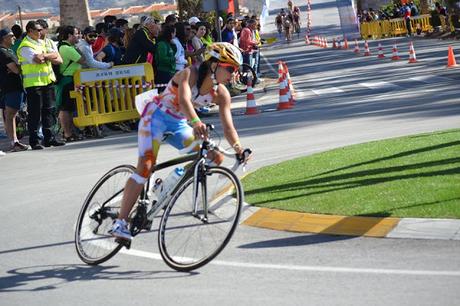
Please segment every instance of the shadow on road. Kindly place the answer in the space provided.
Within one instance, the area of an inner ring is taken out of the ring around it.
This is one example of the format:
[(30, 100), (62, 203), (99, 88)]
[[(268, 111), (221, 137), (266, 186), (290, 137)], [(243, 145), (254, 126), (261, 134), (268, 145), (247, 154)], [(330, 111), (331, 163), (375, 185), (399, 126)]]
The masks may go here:
[(82, 281), (107, 280), (141, 280), (164, 279), (189, 277), (198, 274), (197, 272), (185, 273), (180, 273), (172, 270), (160, 271), (115, 271), (116, 266), (93, 266), (69, 264), (57, 264), (55, 265), (32, 266), (13, 269), (6, 272), (10, 275), (4, 277), (0, 277), (0, 293), (5, 292), (18, 292), (54, 290), (73, 282)]
[(241, 245), (237, 248), (247, 249), (270, 248), (290, 247), (295, 246), (302, 246), (322, 243), (326, 243), (338, 241), (347, 240), (355, 238), (351, 236), (339, 236), (323, 234), (308, 234), (305, 235), (293, 237), (274, 239), (262, 241), (255, 242), (247, 244)]

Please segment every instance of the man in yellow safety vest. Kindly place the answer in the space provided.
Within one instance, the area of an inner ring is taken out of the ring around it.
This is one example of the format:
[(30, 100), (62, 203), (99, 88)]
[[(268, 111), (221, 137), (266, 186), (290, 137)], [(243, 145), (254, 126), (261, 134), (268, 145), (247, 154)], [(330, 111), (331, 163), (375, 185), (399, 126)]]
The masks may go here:
[(54, 146), (60, 146), (65, 144), (56, 139), (52, 132), (51, 127), (54, 121), (53, 106), (54, 108), (53, 94), (53, 85), (56, 79), (52, 67), (53, 64), (62, 64), (62, 59), (58, 52), (50, 52), (44, 41), (40, 39), (40, 33), (44, 28), (36, 21), (29, 21), (26, 26), (27, 36), (24, 38), (19, 46), (17, 53), (22, 72), (23, 80), (23, 85), (27, 94), (28, 123), (29, 135), (29, 144), (33, 150), (39, 150), (44, 148), (39, 142), (38, 130), (41, 121), (44, 139), (43, 144), (45, 147)]

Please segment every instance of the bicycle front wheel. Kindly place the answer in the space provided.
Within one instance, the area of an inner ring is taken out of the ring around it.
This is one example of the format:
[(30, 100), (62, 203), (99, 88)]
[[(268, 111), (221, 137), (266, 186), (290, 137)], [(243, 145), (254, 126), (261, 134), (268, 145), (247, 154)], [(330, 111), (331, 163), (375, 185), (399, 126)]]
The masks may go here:
[[(194, 178), (190, 177), (176, 190), (161, 219), (159, 233), (159, 249), (162, 257), (168, 266), (179, 271), (190, 271), (198, 268), (206, 264), (219, 254), (227, 244), (235, 231), (239, 218), (243, 201), (243, 192), (240, 181), (234, 173), (225, 167), (209, 167), (199, 180), (195, 194), (194, 187)], [(196, 199), (196, 205), (194, 208), (194, 199)]]
[(77, 252), (82, 261), (91, 265), (95, 265), (103, 262), (114, 256), (120, 249), (122, 245), (116, 242), (114, 238), (108, 232), (111, 228), (114, 220), (117, 218), (121, 203), (126, 182), (135, 170), (134, 166), (126, 165), (122, 165), (111, 170), (100, 179), (90, 192), (85, 200), (77, 221), (75, 233), (75, 243)]

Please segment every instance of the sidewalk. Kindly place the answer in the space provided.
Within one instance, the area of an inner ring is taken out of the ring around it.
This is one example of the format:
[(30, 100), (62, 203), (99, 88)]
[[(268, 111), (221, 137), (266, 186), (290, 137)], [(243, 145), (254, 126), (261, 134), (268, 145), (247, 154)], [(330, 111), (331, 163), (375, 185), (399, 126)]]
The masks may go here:
[(379, 238), (398, 238), (423, 239), (460, 240), (460, 220), (450, 219), (401, 218), (381, 217), (340, 216), (332, 215), (323, 215), (285, 211), (247, 206), (244, 214), (242, 224), (250, 226), (275, 230), (303, 233), (312, 233), (332, 235), (357, 236), (361, 236)]

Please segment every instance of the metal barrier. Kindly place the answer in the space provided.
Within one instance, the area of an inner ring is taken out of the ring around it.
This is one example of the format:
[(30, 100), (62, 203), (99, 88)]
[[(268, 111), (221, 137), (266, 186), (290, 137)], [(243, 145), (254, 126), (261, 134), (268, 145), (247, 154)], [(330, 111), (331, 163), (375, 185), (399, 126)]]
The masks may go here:
[[(369, 38), (376, 39), (384, 37), (392, 37), (407, 34), (406, 21), (402, 18), (398, 18), (396, 19), (386, 20), (369, 22), (365, 22), (360, 25), (361, 31), (361, 36), (365, 39)], [(412, 31), (415, 32), (418, 28), (423, 32), (429, 32), (433, 30), (430, 21), (430, 15), (422, 15), (411, 18), (411, 23)]]
[(74, 119), (74, 124), (78, 127), (95, 126), (107, 123), (123, 121), (140, 118), (135, 106), (135, 96), (154, 87), (154, 76), (152, 66), (148, 63), (144, 64), (124, 65), (114, 67), (106, 70), (88, 69), (81, 70), (74, 74), (75, 91), (71, 91), (70, 96), (76, 100), (77, 115)]

